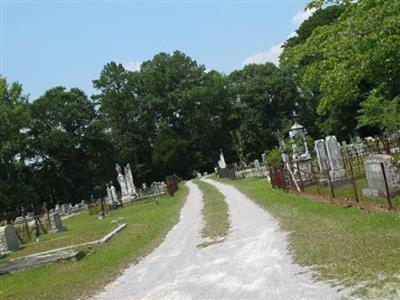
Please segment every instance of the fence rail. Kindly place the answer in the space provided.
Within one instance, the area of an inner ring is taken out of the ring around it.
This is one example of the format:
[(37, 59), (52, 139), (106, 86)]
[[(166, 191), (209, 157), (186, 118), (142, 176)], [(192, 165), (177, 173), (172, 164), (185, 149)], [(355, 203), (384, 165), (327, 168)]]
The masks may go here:
[[(309, 161), (309, 169), (300, 167), (295, 162), (292, 166), (294, 175), (290, 176), (289, 172), (284, 165), (269, 167), (269, 171), (272, 187), (298, 192), (294, 181), (295, 179), (301, 193), (315, 196), (322, 199), (336, 200), (342, 203), (358, 206), (382, 208), (389, 210), (396, 210), (400, 209), (400, 196), (394, 192), (390, 184), (390, 180), (389, 176), (393, 175), (384, 163), (380, 163), (379, 169), (375, 169), (375, 173), (367, 173), (365, 166), (366, 159), (376, 154), (383, 154), (390, 155), (394, 160), (398, 162), (400, 157), (400, 140), (380, 140), (363, 144), (359, 144), (359, 149), (355, 149), (346, 145), (341, 146), (341, 164), (344, 170), (342, 174), (332, 177), (332, 171), (328, 165), (322, 169), (316, 158)], [(383, 192), (376, 195), (367, 192), (370, 190), (370, 184), (383, 187)]]

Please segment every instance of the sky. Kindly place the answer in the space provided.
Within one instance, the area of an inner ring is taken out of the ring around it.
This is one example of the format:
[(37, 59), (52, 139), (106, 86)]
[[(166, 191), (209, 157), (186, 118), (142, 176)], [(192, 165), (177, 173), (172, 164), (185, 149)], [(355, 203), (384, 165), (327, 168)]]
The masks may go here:
[(63, 86), (67, 88), (78, 87), (85, 91), (89, 96), (96, 93), (91, 81), (97, 79), (104, 65), (109, 62), (113, 61), (123, 64), (127, 69), (137, 70), (142, 62), (150, 59), (159, 52), (171, 53), (175, 50), (180, 50), (207, 68), (228, 74), (234, 70), (240, 69), (246, 64), (272, 62), (277, 63), (282, 44), (312, 12), (304, 10), (308, 0), (253, 0), (245, 1), (177, 0), (171, 1), (103, 0), (0, 0), (0, 75), (7, 78), (8, 82), (17, 81), (21, 83), (25, 94), (29, 94), (31, 102), (38, 98), (48, 89), (57, 86)]

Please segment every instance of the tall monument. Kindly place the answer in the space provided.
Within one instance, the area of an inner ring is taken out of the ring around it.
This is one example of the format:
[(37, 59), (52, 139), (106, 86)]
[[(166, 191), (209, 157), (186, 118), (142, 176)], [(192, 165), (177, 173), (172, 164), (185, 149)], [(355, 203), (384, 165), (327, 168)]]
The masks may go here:
[(129, 162), (124, 169), (126, 181), (127, 185), (128, 193), (130, 196), (136, 197), (137, 194), (135, 185), (134, 185), (132, 173), (131, 168)]

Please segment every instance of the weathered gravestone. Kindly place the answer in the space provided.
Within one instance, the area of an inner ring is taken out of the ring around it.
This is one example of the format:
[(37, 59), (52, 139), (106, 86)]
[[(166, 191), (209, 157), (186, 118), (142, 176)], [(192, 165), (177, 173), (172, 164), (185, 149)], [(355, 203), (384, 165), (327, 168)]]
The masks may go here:
[(61, 205), (61, 212), (65, 214), (69, 214), (70, 210), (70, 204), (65, 203)]
[(399, 171), (396, 167), (394, 158), (389, 155), (381, 154), (369, 155), (364, 162), (365, 171), (367, 179), (368, 184), (368, 188), (362, 190), (364, 196), (371, 197), (386, 197), (386, 186), (383, 174), (382, 165), (383, 164), (387, 181), (387, 184), (390, 196), (393, 197), (400, 194), (400, 175)]
[(325, 173), (328, 172), (329, 168), (329, 161), (325, 146), (325, 142), (323, 139), (319, 139), (319, 140), (314, 141), (315, 149), (317, 155), (318, 163), (320, 170), (321, 173)]
[(7, 226), (0, 227), (0, 253), (6, 253), (10, 251), (14, 251), (18, 249), (19, 248), (19, 244), (17, 234), (15, 227), (11, 225), (7, 225)]
[(345, 177), (345, 171), (343, 167), (341, 154), (340, 151), (337, 140), (335, 136), (327, 136), (325, 140), (326, 144), (326, 148), (329, 161), (329, 167), (330, 169), (329, 174), (331, 178), (332, 182), (333, 181), (339, 180)]
[(61, 218), (59, 213), (54, 213), (49, 216), (50, 218), (51, 228), (53, 232), (58, 232), (64, 230), (65, 230), (64, 226), (63, 226)]

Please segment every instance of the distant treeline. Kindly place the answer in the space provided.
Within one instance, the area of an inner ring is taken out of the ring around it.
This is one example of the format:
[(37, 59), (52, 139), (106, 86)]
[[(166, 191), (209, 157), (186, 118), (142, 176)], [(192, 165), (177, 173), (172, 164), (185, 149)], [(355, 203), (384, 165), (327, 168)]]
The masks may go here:
[(299, 122), (305, 126), (311, 136), (318, 138), (326, 134), (337, 134), (339, 141), (355, 135), (394, 134), (398, 132), (400, 121), (399, 97), (400, 93), (400, 1), (370, 0), (329, 2), (317, 0), (308, 4), (317, 11), (300, 26), (295, 35), (285, 42), (279, 68), (270, 62), (262, 65), (249, 65), (228, 75), (213, 71), (206, 72), (205, 67), (179, 51), (170, 54), (160, 53), (142, 64), (140, 70), (133, 72), (114, 62), (105, 65), (98, 79), (92, 81), (98, 92), (90, 98), (78, 88), (67, 90), (61, 86), (53, 88), (37, 99), (28, 100), (19, 83), (8, 83), (3, 76), (0, 80), (0, 210), (13, 209), (19, 206), (46, 201), (50, 204), (81, 201), (91, 196), (104, 196), (105, 184), (116, 177), (114, 163), (131, 164), (136, 184), (162, 179), (171, 173), (188, 179), (197, 171), (211, 171), (216, 164), (220, 149), (224, 151), (227, 162), (252, 160), (277, 145), (276, 133), (286, 131), (292, 124), (294, 110)]

